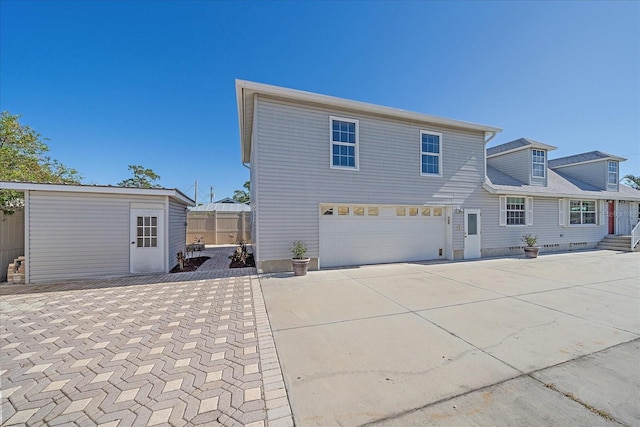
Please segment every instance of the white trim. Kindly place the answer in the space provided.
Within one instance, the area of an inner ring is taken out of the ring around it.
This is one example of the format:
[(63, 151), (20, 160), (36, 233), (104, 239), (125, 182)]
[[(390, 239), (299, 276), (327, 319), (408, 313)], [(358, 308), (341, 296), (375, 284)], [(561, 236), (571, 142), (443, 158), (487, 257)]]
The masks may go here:
[(30, 251), (30, 192), (31, 191), (27, 190), (24, 193), (24, 206), (23, 210), (24, 216), (24, 239), (25, 273), (25, 284), (30, 284), (30, 264), (31, 262)]
[(483, 182), (482, 187), (491, 194), (506, 195), (512, 195), (521, 196), (524, 194), (531, 195), (532, 197), (553, 198), (583, 198), (586, 200), (598, 200), (602, 199), (607, 200), (619, 198), (629, 201), (640, 201), (640, 191), (637, 197), (634, 197), (629, 194), (612, 194), (614, 191), (603, 191), (607, 194), (586, 194), (564, 193), (536, 192), (530, 191), (519, 187), (512, 189), (497, 189), (487, 182)]
[[(169, 197), (167, 196), (165, 197), (164, 212), (164, 237), (163, 260), (163, 268), (165, 274), (169, 273), (170, 264), (169, 259), (170, 231), (169, 227), (170, 217), (169, 218), (170, 208)], [(185, 232), (185, 238), (186, 236), (186, 230)], [(186, 214), (185, 219), (186, 221)]]
[[(531, 142), (531, 143), (507, 150), (492, 154), (488, 155), (487, 154), (487, 158), (497, 157), (502, 155), (524, 150), (535, 149), (540, 149), (546, 151), (546, 152), (556, 150), (557, 147), (537, 142)], [(487, 148), (487, 150), (498, 147), (501, 145), (496, 146)]]
[[(542, 149), (535, 148), (531, 148), (531, 177), (534, 178), (546, 178), (547, 160), (547, 151)], [(534, 161), (535, 157), (535, 151), (538, 151), (543, 153), (544, 158), (542, 163), (543, 167), (543, 169), (542, 176), (538, 176), (534, 175), (534, 165), (539, 165), (540, 163)]]
[(178, 200), (189, 206), (194, 206), (195, 202), (176, 189), (154, 188), (137, 188), (110, 186), (77, 185), (73, 184), (59, 184), (37, 183), (0, 181), (0, 189), (5, 189), (21, 191), (31, 190), (32, 191), (47, 191), (58, 192), (81, 193), (93, 193), (125, 195), (140, 195), (163, 196), (168, 196)]
[[(620, 162), (623, 162), (627, 160), (627, 159), (621, 157), (613, 156), (608, 156), (610, 157), (605, 157), (596, 159), (583, 161), (579, 162), (570, 163), (562, 165), (556, 166), (547, 166), (551, 169), (555, 169), (573, 166), (585, 164), (612, 160)], [(550, 161), (558, 160), (562, 159), (561, 158), (559, 159), (553, 159)]]
[[(533, 197), (528, 197), (521, 195), (509, 195), (507, 196), (499, 196), (499, 226), (504, 227), (524, 227), (533, 225)], [(507, 221), (507, 197), (518, 198), (522, 198), (524, 203), (524, 224), (508, 224)]]
[[(443, 134), (439, 132), (430, 131), (426, 130), (420, 130), (419, 149), (420, 153), (419, 160), (420, 176), (438, 177), (443, 177)], [(435, 153), (427, 152), (422, 151), (422, 135), (424, 134), (438, 136), (439, 138), (439, 153)], [(426, 173), (422, 172), (422, 155), (426, 155), (424, 154), (433, 156), (438, 155), (438, 168), (439, 172), (438, 174)]]
[[(607, 163), (607, 185), (613, 185), (617, 186), (619, 182), (619, 162), (615, 160), (608, 160)], [(615, 174), (615, 182), (610, 182), (610, 176), (612, 173), (610, 170), (611, 163), (612, 165), (613, 163), (616, 167)]]
[[(567, 212), (567, 218), (566, 225), (569, 227), (582, 227), (589, 226), (591, 227), (600, 225), (598, 221), (598, 212), (599, 204), (597, 199), (579, 198), (568, 198), (565, 208)], [(577, 224), (571, 224), (571, 201), (579, 201), (582, 207), (582, 202), (594, 202), (594, 212), (595, 223), (591, 224), (583, 223), (584, 215), (585, 211), (579, 210), (581, 223)], [(617, 211), (617, 204), (616, 206), (616, 213)]]
[[(329, 161), (330, 169), (344, 170), (359, 171), (359, 121), (360, 120), (335, 116), (329, 116)], [(341, 142), (333, 140), (333, 120), (355, 124), (355, 144)], [(341, 146), (354, 147), (354, 161), (355, 165), (354, 167), (346, 166), (337, 166), (333, 164), (333, 148), (334, 144)]]

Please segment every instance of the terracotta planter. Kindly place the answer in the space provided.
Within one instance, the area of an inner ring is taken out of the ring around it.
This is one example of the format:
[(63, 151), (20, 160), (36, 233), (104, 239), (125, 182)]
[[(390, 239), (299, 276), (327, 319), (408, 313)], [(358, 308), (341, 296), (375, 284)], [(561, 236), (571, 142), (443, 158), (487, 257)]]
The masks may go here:
[(533, 247), (525, 246), (524, 248), (525, 258), (537, 258), (540, 247)]
[(292, 259), (292, 261), (294, 276), (303, 276), (307, 274), (308, 267), (310, 260), (310, 258), (303, 258), (301, 259)]

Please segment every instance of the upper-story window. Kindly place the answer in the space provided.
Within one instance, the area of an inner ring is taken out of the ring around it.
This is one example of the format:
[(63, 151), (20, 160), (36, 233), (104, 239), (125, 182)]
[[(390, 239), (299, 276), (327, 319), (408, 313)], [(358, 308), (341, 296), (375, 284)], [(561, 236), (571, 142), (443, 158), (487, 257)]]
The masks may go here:
[(330, 162), (331, 168), (342, 169), (353, 169), (357, 171), (358, 167), (359, 120), (334, 117), (330, 117), (330, 127), (331, 160)]
[(532, 149), (532, 177), (543, 178), (545, 177), (546, 163), (545, 158), (547, 153), (543, 150)]
[(420, 131), (421, 143), (421, 175), (432, 176), (442, 176), (442, 134), (428, 131)]
[(609, 161), (608, 164), (608, 183), (611, 184), (617, 184), (618, 182), (618, 162), (614, 161)]

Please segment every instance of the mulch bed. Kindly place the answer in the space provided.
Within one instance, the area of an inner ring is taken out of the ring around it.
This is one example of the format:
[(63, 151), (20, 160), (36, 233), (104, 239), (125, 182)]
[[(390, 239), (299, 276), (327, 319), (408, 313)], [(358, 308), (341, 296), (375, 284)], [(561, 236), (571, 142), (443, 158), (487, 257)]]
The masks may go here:
[(180, 270), (179, 265), (175, 266), (169, 273), (176, 273), (185, 272), (196, 271), (200, 265), (201, 265), (211, 257), (205, 256), (200, 256), (202, 257), (189, 258), (184, 261), (184, 269)]
[(253, 254), (248, 254), (244, 263), (240, 260), (237, 261), (232, 258), (229, 268), (238, 268), (255, 267), (255, 262)]

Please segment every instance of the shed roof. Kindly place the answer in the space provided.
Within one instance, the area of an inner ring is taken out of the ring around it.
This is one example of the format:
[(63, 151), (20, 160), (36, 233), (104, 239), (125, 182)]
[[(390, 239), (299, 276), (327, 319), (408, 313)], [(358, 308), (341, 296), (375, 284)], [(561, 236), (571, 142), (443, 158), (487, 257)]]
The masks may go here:
[(616, 156), (606, 153), (599, 151), (592, 151), (589, 152), (573, 155), (551, 160), (548, 161), (548, 166), (551, 168), (555, 168), (577, 164), (603, 160), (607, 159), (608, 160), (624, 161), (627, 159), (620, 157)]
[(632, 200), (640, 202), (640, 191), (627, 186), (623, 184), (619, 184), (619, 191), (606, 191), (565, 174), (547, 168), (547, 186), (539, 186), (526, 184), (509, 175), (504, 173), (493, 167), (487, 165), (487, 181), (483, 186), (488, 192), (499, 194), (528, 195), (535, 195), (551, 197), (582, 197), (594, 199)]
[(242, 203), (216, 202), (218, 203), (210, 203), (204, 204), (190, 208), (190, 212), (214, 212), (212, 211), (221, 212), (250, 212), (251, 208), (249, 205)]
[(264, 95), (276, 98), (353, 110), (385, 117), (405, 119), (456, 128), (468, 129), (493, 133), (501, 132), (501, 128), (458, 120), (424, 114), (362, 102), (308, 92), (248, 81), (236, 80), (236, 93), (240, 132), (242, 163), (250, 163), (252, 122), (253, 118), (254, 95)]
[(92, 193), (134, 195), (168, 196), (183, 203), (188, 206), (193, 206), (195, 202), (178, 189), (158, 188), (143, 188), (123, 187), (107, 185), (64, 184), (58, 183), (42, 183), (28, 182), (0, 181), (0, 189), (14, 190), (19, 191), (44, 191), (61, 192), (84, 193)]

